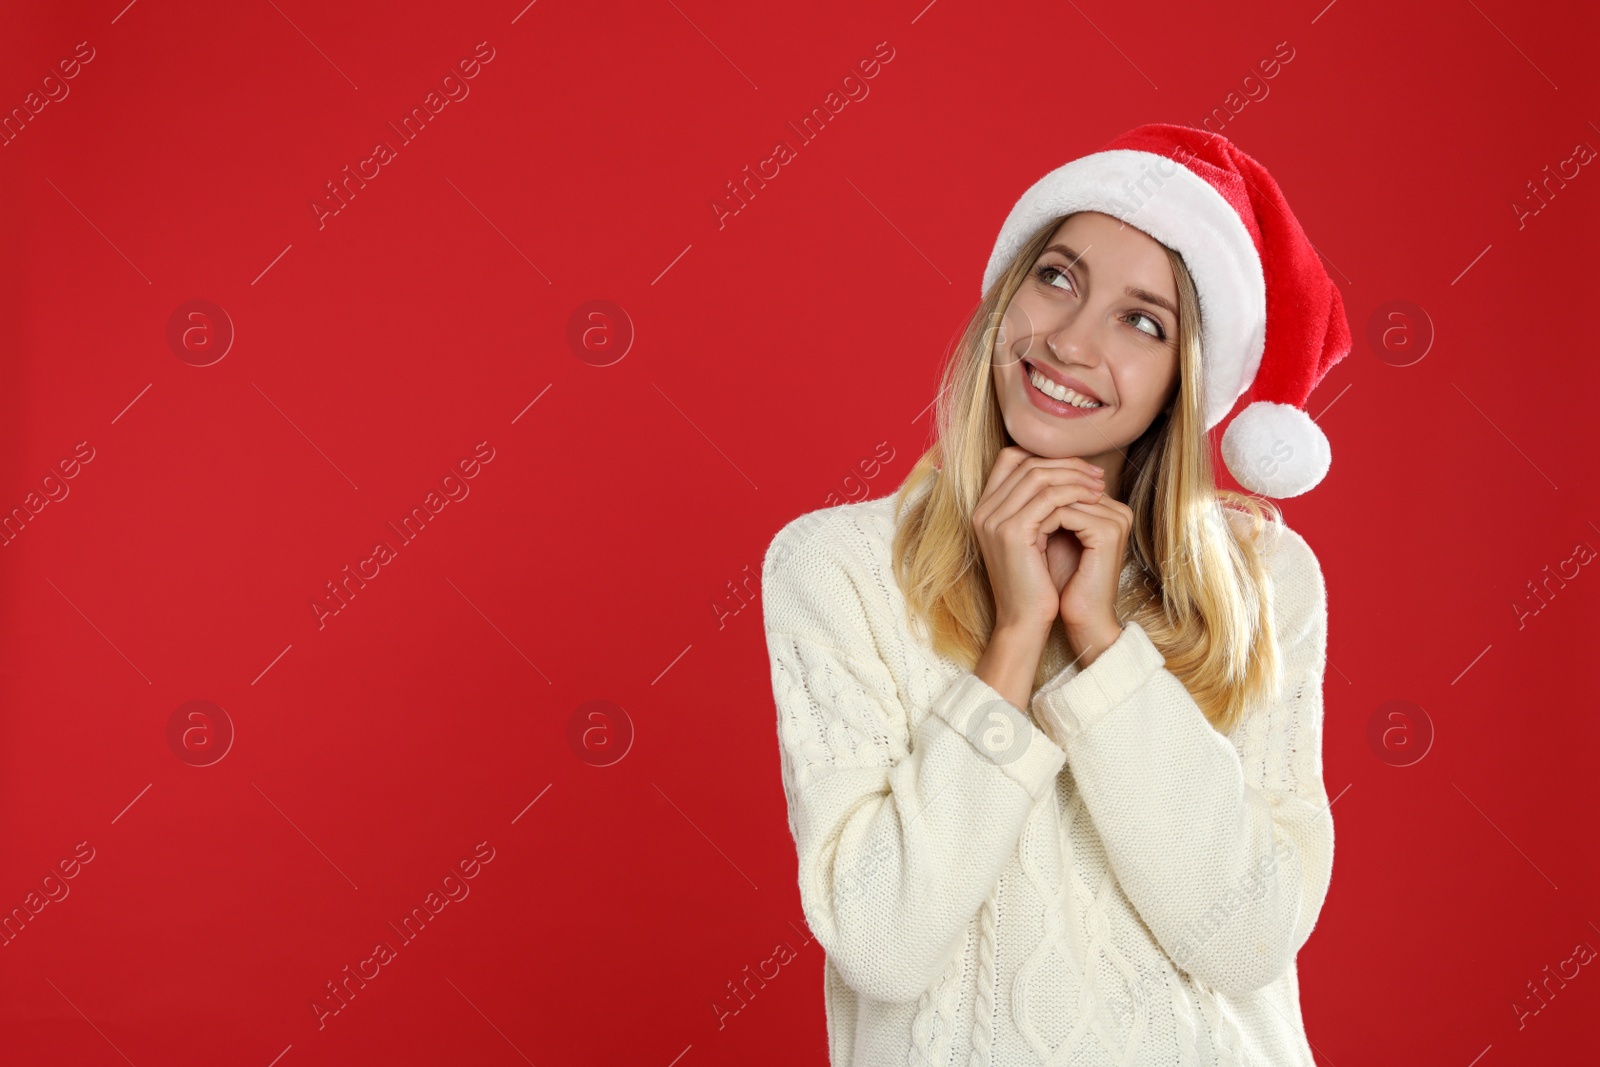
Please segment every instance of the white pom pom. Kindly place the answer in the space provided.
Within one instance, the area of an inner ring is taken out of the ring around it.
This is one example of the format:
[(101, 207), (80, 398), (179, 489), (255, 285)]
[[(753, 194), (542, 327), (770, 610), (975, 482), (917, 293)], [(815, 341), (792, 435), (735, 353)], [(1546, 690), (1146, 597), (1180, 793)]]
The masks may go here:
[(1234, 418), (1225, 431), (1221, 443), (1222, 454), (1229, 471), (1243, 487), (1260, 495), (1281, 499), (1299, 495), (1318, 485), (1331, 466), (1331, 446), (1319, 426), (1301, 409), (1291, 405), (1267, 401), (1257, 401), (1250, 404)]

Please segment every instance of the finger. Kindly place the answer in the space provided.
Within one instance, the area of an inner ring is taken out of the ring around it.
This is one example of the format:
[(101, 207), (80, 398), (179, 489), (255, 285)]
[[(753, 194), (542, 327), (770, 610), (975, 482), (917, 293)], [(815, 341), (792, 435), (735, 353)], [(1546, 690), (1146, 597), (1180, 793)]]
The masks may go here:
[(1014, 471), (1020, 463), (1030, 455), (1027, 451), (1019, 446), (1009, 446), (1001, 449), (992, 467), (981, 496), (987, 496)]
[(1117, 498), (1108, 496), (1104, 501), (1106, 505), (1123, 518), (1127, 524), (1131, 528), (1134, 513), (1131, 506)]
[[(990, 519), (997, 526), (1012, 521), (1037, 500), (1049, 500), (1048, 492), (1058, 486), (1081, 486), (1093, 491), (1088, 495), (1075, 498), (1085, 500), (1094, 499), (1094, 493), (1103, 493), (1105, 488), (1103, 482), (1084, 471), (1067, 467), (1035, 467), (1022, 474), (1009, 490), (1002, 489)], [(1067, 497), (1056, 501), (1056, 507), (1068, 501)], [(1051, 509), (1046, 505), (1045, 514)]]
[(1118, 514), (1104, 503), (1079, 501), (1068, 504), (1054, 511), (1049, 517), (1049, 521), (1059, 524), (1060, 528), (1070, 530), (1078, 535), (1085, 548), (1098, 547), (1116, 542), (1124, 536)]
[(996, 495), (1004, 495), (1012, 491), (1015, 487), (1030, 471), (1038, 469), (1052, 470), (1057, 469), (1078, 470), (1103, 480), (1103, 471), (1083, 457), (1041, 457), (1024, 452), (1020, 462), (1014, 465), (1005, 478), (1001, 479), (996, 491)]
[(1081, 484), (1100, 489), (1104, 488), (1103, 480), (1086, 468), (1088, 464), (1061, 460), (1050, 465), (1032, 464), (1020, 469), (1012, 474), (995, 494), (996, 499), (990, 514), (991, 520), (997, 523), (1004, 522), (1019, 512), (1033, 499), (1037, 498), (1047, 487), (1066, 484)]
[(997, 494), (998, 488), (1030, 454), (1019, 446), (1008, 446), (999, 452), (993, 464), (973, 514), (973, 522), (980, 525), (986, 523), (989, 513), (1001, 499)]
[(1108, 496), (1099, 501), (1110, 510), (1112, 516), (1122, 529), (1125, 535), (1131, 533), (1134, 520), (1134, 513), (1132, 508), (1124, 502), (1116, 499), (1115, 497)]
[(988, 525), (1000, 521), (995, 512), (1002, 509), (1006, 517), (1013, 514), (1020, 502), (1031, 496), (1038, 486), (1047, 483), (1040, 480), (1016, 502), (1008, 507), (1004, 503), (1016, 490), (1032, 469), (1075, 469), (1102, 477), (1094, 465), (1079, 457), (1052, 458), (1036, 456), (1020, 446), (1010, 446), (1001, 450), (992, 469), (984, 491), (974, 511), (973, 521), (981, 525)]
[(1099, 499), (1103, 492), (1102, 488), (1082, 480), (1074, 480), (1044, 486), (1032, 497), (1022, 502), (1015, 512), (1001, 523), (1014, 527), (1028, 540), (1034, 540), (1060, 527), (1048, 520), (1053, 513), (1072, 503), (1090, 503)]

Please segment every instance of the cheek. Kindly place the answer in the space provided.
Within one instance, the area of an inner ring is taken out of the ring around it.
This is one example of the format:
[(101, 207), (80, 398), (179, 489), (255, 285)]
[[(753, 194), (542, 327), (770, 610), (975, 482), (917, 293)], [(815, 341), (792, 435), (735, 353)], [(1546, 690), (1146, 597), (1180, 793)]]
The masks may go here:
[(1020, 338), (1026, 336), (1026, 318), (1013, 306), (1009, 307), (1002, 318), (999, 328), (993, 331), (995, 335), (995, 349), (1007, 348)]
[(1027, 293), (1018, 293), (1013, 298), (1002, 317), (1005, 340), (1009, 343), (1030, 337), (1035, 331), (1035, 324), (1042, 321), (1040, 311), (1036, 305), (1037, 301)]
[(998, 327), (989, 327), (992, 335), (991, 359), (996, 367), (1009, 367), (1015, 364), (1020, 354), (1025, 354), (1030, 345), (1030, 332), (1026, 315), (1018, 313), (1014, 307), (1007, 310)]
[(1136, 377), (1131, 382), (1133, 394), (1138, 397), (1142, 405), (1154, 408), (1163, 406), (1170, 392), (1177, 383), (1177, 367), (1171, 358), (1147, 361), (1135, 370)]
[(1159, 391), (1160, 398), (1164, 403), (1175, 396), (1180, 384), (1181, 377), (1176, 355), (1172, 355), (1165, 365), (1164, 373), (1161, 377), (1161, 383)]

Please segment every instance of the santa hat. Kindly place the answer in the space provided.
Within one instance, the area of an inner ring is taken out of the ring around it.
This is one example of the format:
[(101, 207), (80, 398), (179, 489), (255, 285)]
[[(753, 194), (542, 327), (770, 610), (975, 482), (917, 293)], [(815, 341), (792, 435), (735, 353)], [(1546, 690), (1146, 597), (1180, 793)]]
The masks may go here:
[(1243, 487), (1267, 497), (1284, 498), (1302, 494), (1321, 482), (1331, 463), (1331, 445), (1303, 408), (1310, 393), (1327, 371), (1350, 351), (1351, 338), (1342, 298), (1270, 173), (1222, 136), (1186, 126), (1148, 123), (1119, 136), (1097, 152), (1075, 159), (1044, 176), (1023, 194), (1005, 220), (982, 280), (985, 294), (1031, 235), (1052, 219), (1088, 209), (1118, 218), (1181, 254), (1199, 295), (1206, 430), (1222, 422), (1242, 394), (1253, 388), (1251, 401), (1225, 429), (1221, 450), (1228, 470)]

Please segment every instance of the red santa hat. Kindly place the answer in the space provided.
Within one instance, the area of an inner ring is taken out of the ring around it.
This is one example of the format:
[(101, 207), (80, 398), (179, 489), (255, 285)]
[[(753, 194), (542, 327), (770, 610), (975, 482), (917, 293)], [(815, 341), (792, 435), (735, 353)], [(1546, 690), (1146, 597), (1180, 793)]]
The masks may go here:
[(1250, 402), (1224, 430), (1221, 453), (1229, 471), (1244, 488), (1265, 496), (1283, 499), (1304, 493), (1322, 481), (1332, 463), (1329, 441), (1303, 409), (1310, 393), (1327, 371), (1350, 351), (1351, 339), (1342, 298), (1274, 180), (1264, 167), (1220, 135), (1185, 126), (1149, 123), (1122, 134), (1097, 152), (1075, 159), (1044, 176), (1024, 193), (1006, 218), (982, 279), (985, 294), (1030, 236), (1050, 220), (1079, 211), (1096, 211), (1120, 219), (1182, 255), (1199, 295), (1206, 430), (1220, 424), (1243, 394), (1253, 388)]

